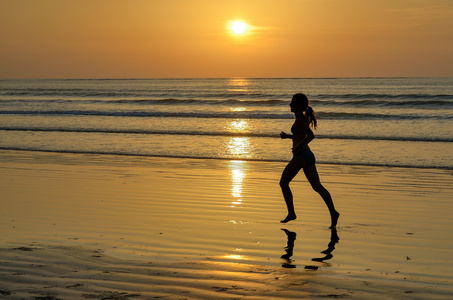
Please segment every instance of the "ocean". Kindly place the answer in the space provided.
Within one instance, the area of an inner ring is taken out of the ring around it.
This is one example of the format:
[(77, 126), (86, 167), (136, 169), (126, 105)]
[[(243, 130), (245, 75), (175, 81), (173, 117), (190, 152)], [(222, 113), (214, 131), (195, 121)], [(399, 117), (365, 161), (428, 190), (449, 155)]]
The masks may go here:
[(228, 79), (139, 79), (123, 80), (113, 79), (97, 80), (0, 80), (0, 149), (9, 150), (142, 156), (285, 162), (291, 158), (291, 141), (278, 138), (281, 131), (289, 132), (294, 118), (288, 105), (294, 93), (303, 92), (309, 97), (311, 105), (317, 114), (319, 127), (315, 132), (316, 137), (310, 144), (319, 164), (376, 166), (453, 169), (453, 78), (311, 78), (265, 79), (232, 78)]

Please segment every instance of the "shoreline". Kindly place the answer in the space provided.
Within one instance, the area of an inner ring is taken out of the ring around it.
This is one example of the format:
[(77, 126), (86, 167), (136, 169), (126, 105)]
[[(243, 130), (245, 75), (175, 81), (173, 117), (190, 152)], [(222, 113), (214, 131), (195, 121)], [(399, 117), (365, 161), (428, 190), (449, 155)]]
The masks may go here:
[(301, 173), (292, 184), (299, 219), (284, 225), (278, 222), (286, 212), (277, 182), (285, 163), (169, 158), (131, 157), (106, 155), (0, 151), (0, 188), (2, 208), (0, 215), (0, 292), (5, 299), (32, 299), (37, 296), (52, 299), (99, 299), (109, 297), (116, 299), (150, 299), (154, 297), (198, 299), (259, 299), (292, 298), (313, 299), (324, 298), (367, 299), (444, 299), (453, 293), (453, 262), (449, 257), (453, 238), (451, 173), (447, 170), (376, 167), (325, 165), (318, 166), (321, 179), (332, 194), (341, 215), (337, 230), (339, 238), (337, 242), (330, 230), (328, 212), (321, 200), (311, 189)]
[[(286, 164), (290, 160), (257, 159), (242, 157), (244, 158), (218, 157), (208, 157), (186, 156), (155, 155), (143, 154), (116, 153), (104, 152), (77, 151), (49, 150), (23, 149), (3, 147), (4, 148), (0, 148), (0, 153), (17, 152), (43, 153), (77, 155), (82, 155), (122, 157), (129, 158), (169, 159), (205, 160), (231, 161), (235, 161), (271, 163), (282, 163)], [(374, 167), (379, 168), (399, 168), (403, 169), (440, 170), (453, 171), (453, 167), (443, 166), (422, 166), (400, 165), (369, 164), (347, 163), (342, 163), (342, 164), (331, 162), (317, 162), (317, 165), (340, 166), (338, 167), (347, 166), (367, 167), (372, 168)]]

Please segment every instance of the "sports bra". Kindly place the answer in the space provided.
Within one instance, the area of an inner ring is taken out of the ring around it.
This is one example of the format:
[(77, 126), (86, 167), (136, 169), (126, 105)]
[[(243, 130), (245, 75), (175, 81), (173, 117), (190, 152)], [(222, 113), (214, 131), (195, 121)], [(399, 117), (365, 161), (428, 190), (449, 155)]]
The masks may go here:
[(291, 132), (294, 134), (305, 134), (305, 132), (301, 131), (297, 131), (294, 123), (291, 128)]

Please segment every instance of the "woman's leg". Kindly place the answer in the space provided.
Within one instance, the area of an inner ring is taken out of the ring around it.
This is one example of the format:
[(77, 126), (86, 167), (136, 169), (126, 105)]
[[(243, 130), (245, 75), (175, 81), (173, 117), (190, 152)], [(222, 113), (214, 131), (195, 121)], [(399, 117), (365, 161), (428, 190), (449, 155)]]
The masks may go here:
[(294, 156), (292, 160), (288, 164), (285, 168), (281, 176), (280, 185), (288, 211), (288, 215), (285, 219), (280, 222), (282, 223), (286, 223), (297, 218), (295, 213), (293, 201), (293, 196), (289, 184), (292, 180), (302, 168), (306, 166), (306, 162), (302, 157), (298, 156)]
[(331, 218), (331, 224), (330, 228), (334, 228), (337, 224), (338, 218), (339, 218), (339, 214), (335, 209), (331, 196), (327, 189), (324, 188), (320, 181), (315, 163), (311, 165), (304, 168), (304, 172), (308, 181), (309, 181), (312, 187), (315, 191), (319, 193), (322, 198), (327, 206), (329, 210)]

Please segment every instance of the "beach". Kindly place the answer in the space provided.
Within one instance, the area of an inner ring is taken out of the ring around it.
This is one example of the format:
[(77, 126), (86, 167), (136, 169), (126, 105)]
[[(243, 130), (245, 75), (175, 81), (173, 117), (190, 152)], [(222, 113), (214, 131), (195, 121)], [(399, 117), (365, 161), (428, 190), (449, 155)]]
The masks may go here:
[(199, 159), (64, 153), (2, 150), (0, 155), (1, 233), (0, 258), (0, 298), (5, 299), (268, 299), (282, 298), (309, 299), (328, 298), (351, 299), (449, 299), (453, 293), (453, 260), (450, 255), (453, 244), (452, 170), (319, 164), (318, 169), (323, 183), (329, 190), (341, 215), (336, 231), (329, 230), (329, 214), (320, 197), (312, 190), (301, 173), (292, 184), (298, 220), (285, 224), (278, 223), (286, 213), (278, 182), (284, 163), (219, 159)]

